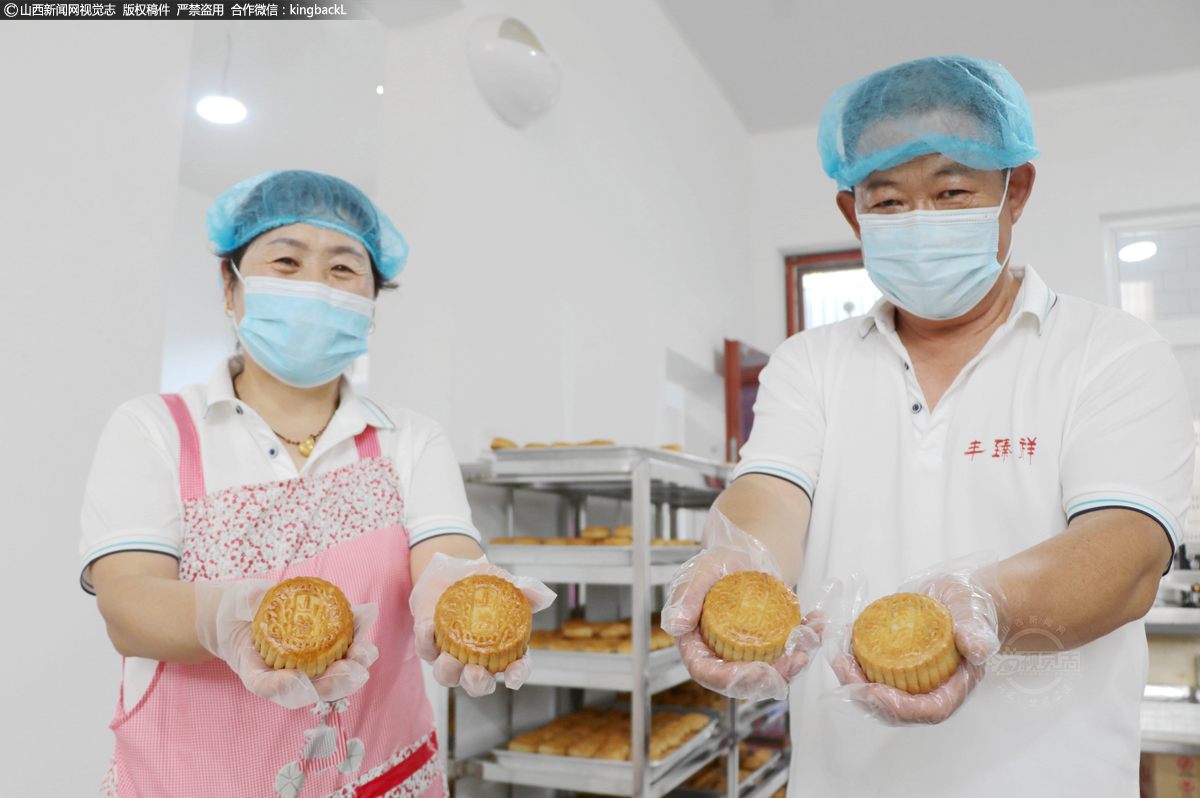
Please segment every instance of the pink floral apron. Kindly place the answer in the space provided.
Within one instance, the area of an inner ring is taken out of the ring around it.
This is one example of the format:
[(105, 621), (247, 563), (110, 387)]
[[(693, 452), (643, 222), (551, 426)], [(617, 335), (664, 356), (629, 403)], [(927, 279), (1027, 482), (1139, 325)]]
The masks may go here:
[(120, 699), (111, 728), (117, 737), (114, 759), (105, 783), (105, 794), (128, 798), (211, 798), (218, 795), (245, 798), (442, 798), (445, 794), (444, 775), (434, 733), (434, 718), (415, 651), (408, 599), (411, 588), (408, 539), (403, 524), (404, 505), (390, 458), (382, 457), (375, 429), (369, 426), (356, 438), (359, 461), (331, 472), (206, 494), (197, 433), (185, 404), (179, 395), (164, 395), (180, 434), (180, 479), (185, 523), (179, 579), (219, 581), (259, 578), (275, 581), (302, 575), (318, 576), (339, 585), (353, 604), (378, 603), (379, 619), (364, 636), (381, 650), (365, 686), (347, 699), (290, 711), (248, 692), (225, 662), (216, 659), (196, 665), (161, 663), (145, 695), (127, 714)]

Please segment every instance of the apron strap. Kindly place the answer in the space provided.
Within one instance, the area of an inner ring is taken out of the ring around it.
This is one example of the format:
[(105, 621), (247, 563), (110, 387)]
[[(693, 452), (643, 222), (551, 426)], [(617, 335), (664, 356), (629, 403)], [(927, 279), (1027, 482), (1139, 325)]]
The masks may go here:
[(180, 448), (179, 475), (182, 501), (187, 501), (204, 497), (206, 493), (198, 435), (190, 413), (180, 394), (161, 394), (179, 431)]
[(355, 441), (358, 453), (360, 459), (369, 459), (381, 457), (381, 450), (376, 431), (374, 427), (367, 425), (363, 431), (355, 437)]

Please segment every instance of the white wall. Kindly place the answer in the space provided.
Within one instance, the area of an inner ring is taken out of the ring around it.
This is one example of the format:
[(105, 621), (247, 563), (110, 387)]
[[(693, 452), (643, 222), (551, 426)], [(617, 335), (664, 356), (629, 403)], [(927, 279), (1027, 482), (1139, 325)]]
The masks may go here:
[[(666, 444), (662, 407), (668, 348), (709, 370), (723, 335), (740, 338), (753, 330), (749, 265), (750, 147), (745, 130), (655, 3), (630, 0), (603, 3), (489, 2), (474, 0), (452, 15), (389, 31), (379, 200), (413, 248), (399, 293), (381, 299), (371, 365), (372, 395), (432, 415), (446, 427), (460, 459), (474, 459), (494, 434), (520, 442), (607, 438), (639, 445)], [(564, 77), (558, 107), (525, 130), (513, 130), (497, 117), (475, 89), (464, 56), (468, 27), (479, 15), (500, 11), (526, 22), (561, 68)]]
[(131, 396), (158, 391), (166, 280), (192, 27), (190, 23), (6, 22), (0, 29), (0, 102), (5, 121), (0, 130), (0, 230), (7, 287), (0, 328), (5, 389), (0, 394), (0, 436), (5, 450), (0, 471), (5, 554), (0, 572), (0, 607), (5, 607), (4, 708), (0, 713), (0, 761), (4, 795), (95, 796), (113, 748), (107, 727), (116, 706), (120, 660), (108, 641), (94, 601), (78, 587), (78, 518), (83, 488), (97, 437), (112, 411)]
[[(1197, 205), (1200, 165), (1194, 153), (1200, 122), (1200, 69), (1030, 95), (1036, 136), (1042, 155), (1035, 163), (1038, 178), (1024, 216), (1014, 228), (1013, 263), (1031, 263), (1054, 290), (1107, 304), (1101, 217)], [(757, 135), (752, 138), (754, 181), (754, 264), (758, 323), (751, 343), (771, 352), (785, 337), (783, 254), (819, 252), (857, 243), (834, 204), (835, 184), (822, 173), (816, 151), (816, 127), (812, 126)]]

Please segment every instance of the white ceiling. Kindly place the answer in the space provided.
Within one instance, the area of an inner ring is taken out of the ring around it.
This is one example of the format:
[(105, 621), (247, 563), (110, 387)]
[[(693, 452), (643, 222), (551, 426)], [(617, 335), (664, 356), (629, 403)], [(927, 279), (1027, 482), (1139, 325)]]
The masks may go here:
[[(657, 0), (752, 133), (784, 127), (815, 124), (825, 100), (838, 87), (883, 68), (914, 58), (952, 54), (972, 55), (1004, 64), (1028, 93), (1145, 74), (1200, 66), (1200, 0), (887, 0)], [(1179, 100), (1195, 104), (1200, 98), (1190, 97)]]
[[(340, 176), (370, 194), (374, 191), (380, 128), (381, 97), (375, 91), (383, 82), (384, 27), (376, 20), (313, 22), (304, 21), (256, 22), (206, 22), (195, 26), (180, 171), (180, 182), (213, 197), (246, 178), (271, 169), (303, 168)], [(203, 120), (195, 111), (196, 102), (210, 94), (219, 94), (228, 51), (227, 93), (248, 107), (245, 121), (223, 126)]]

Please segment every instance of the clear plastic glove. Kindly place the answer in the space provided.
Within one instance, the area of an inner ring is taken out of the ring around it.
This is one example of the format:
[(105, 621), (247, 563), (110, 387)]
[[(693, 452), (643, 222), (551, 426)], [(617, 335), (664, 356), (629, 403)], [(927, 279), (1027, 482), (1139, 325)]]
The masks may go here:
[(831, 609), (828, 656), (832, 667), (842, 686), (825, 694), (852, 714), (869, 717), (888, 726), (942, 723), (959, 709), (985, 675), (985, 663), (998, 652), (1008, 632), (1009, 622), (1007, 604), (997, 579), (997, 560), (992, 552), (982, 552), (941, 563), (910, 576), (895, 592), (925, 593), (949, 608), (953, 620), (955, 644), (962, 656), (958, 669), (947, 683), (925, 694), (913, 695), (893, 687), (868, 682), (852, 651), (852, 629), (854, 621), (868, 604), (866, 579), (858, 573), (851, 578), (842, 601)]
[[(753, 700), (787, 697), (789, 683), (809, 665), (812, 655), (820, 646), (825, 623), (824, 598), (789, 635), (783, 654), (774, 663), (754, 662), (732, 662), (721, 659), (705, 642), (698, 627), (705, 597), (718, 580), (732, 573), (750, 570), (764, 572), (782, 579), (778, 564), (761, 543), (741, 530), (714, 508), (709, 513), (703, 536), (703, 550), (682, 565), (669, 586), (661, 620), (661, 627), (675, 638), (683, 660), (693, 678), (705, 687), (733, 698)], [(822, 587), (825, 594), (841, 590), (837, 583), (832, 582)]]
[[(495, 575), (514, 584), (526, 597), (534, 614), (546, 608), (555, 600), (556, 594), (540, 581), (527, 577), (516, 577), (487, 561), (486, 556), (475, 560), (457, 559), (440, 552), (433, 556), (410, 594), (409, 605), (414, 621), (415, 647), (420, 658), (433, 664), (433, 674), (436, 681), (446, 687), (462, 686), (472, 698), (489, 694), (496, 689), (496, 677), (481, 665), (464, 665), (456, 658), (439, 650), (436, 644), (434, 614), (438, 602), (445, 590), (461, 579), (475, 575)], [(529, 676), (531, 669), (531, 657), (527, 651), (524, 656), (508, 665), (503, 672), (505, 685), (511, 689), (519, 689)]]
[(299, 709), (320, 701), (332, 701), (347, 697), (363, 686), (369, 678), (368, 668), (379, 657), (376, 646), (362, 637), (378, 617), (378, 607), (374, 604), (353, 606), (355, 639), (342, 659), (330, 664), (320, 676), (311, 678), (301, 671), (290, 669), (275, 669), (266, 665), (253, 644), (252, 621), (266, 592), (274, 583), (267, 580), (252, 579), (233, 582), (196, 582), (196, 633), (202, 646), (229, 665), (249, 691), (288, 709)]

